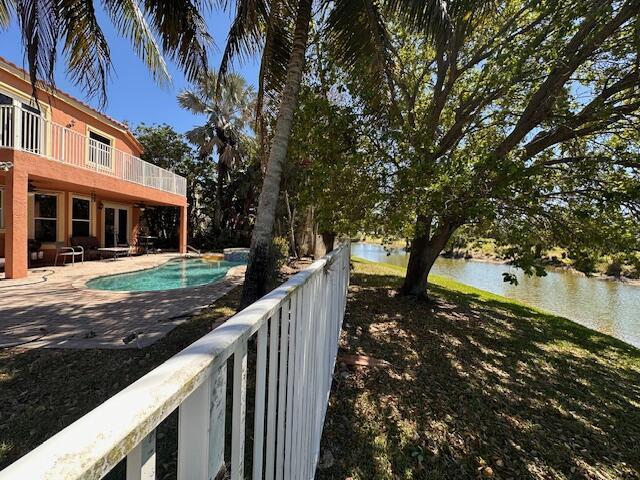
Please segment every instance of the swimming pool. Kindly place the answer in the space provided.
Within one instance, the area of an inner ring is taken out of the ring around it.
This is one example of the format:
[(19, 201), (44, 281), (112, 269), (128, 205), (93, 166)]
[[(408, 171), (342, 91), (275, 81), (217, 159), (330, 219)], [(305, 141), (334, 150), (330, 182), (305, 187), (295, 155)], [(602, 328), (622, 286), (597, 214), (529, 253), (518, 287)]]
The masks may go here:
[(160, 266), (145, 270), (134, 272), (105, 276), (93, 279), (86, 283), (86, 287), (95, 290), (122, 291), (134, 291), (138, 292), (166, 290), (199, 286), (215, 282), (225, 277), (229, 269), (235, 266), (241, 265), (241, 263), (224, 261), (208, 262), (201, 259), (185, 259), (172, 260)]

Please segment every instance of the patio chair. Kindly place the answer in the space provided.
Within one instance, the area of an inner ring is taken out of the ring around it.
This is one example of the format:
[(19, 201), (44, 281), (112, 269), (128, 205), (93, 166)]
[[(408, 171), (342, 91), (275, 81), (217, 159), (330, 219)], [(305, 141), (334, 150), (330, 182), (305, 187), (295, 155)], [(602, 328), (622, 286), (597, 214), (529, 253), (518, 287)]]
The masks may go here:
[(127, 242), (119, 242), (119, 237), (117, 232), (114, 232), (114, 245), (115, 247), (125, 249), (127, 247), (128, 251), (125, 256), (130, 256), (133, 242), (132, 242), (131, 238), (127, 238)]
[(65, 266), (67, 258), (71, 257), (72, 264), (75, 264), (75, 258), (80, 256), (81, 262), (84, 262), (84, 248), (81, 246), (65, 246), (63, 242), (56, 242), (56, 256), (54, 262), (54, 266), (57, 266), (58, 258), (62, 256), (63, 262)]
[(85, 259), (90, 260), (96, 260), (100, 258), (100, 254), (97, 249), (100, 248), (100, 241), (94, 236), (79, 236), (71, 238), (71, 247), (82, 247), (84, 250), (84, 255)]

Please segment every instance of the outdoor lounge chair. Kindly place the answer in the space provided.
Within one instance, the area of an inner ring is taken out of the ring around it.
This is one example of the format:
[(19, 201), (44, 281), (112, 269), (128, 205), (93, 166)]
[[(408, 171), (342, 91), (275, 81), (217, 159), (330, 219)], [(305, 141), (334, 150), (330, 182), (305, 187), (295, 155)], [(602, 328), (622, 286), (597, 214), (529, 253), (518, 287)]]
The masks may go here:
[(63, 265), (66, 264), (66, 260), (70, 257), (73, 265), (75, 262), (75, 258), (80, 256), (81, 262), (84, 262), (84, 248), (81, 246), (65, 246), (63, 242), (56, 242), (56, 256), (54, 262), (54, 266), (57, 266), (58, 258), (61, 257), (63, 258)]
[(127, 242), (126, 244), (118, 243), (118, 237), (117, 232), (114, 232), (114, 236), (113, 247), (105, 247), (97, 249), (101, 256), (105, 254), (111, 256), (115, 260), (121, 256), (131, 256), (131, 247)]

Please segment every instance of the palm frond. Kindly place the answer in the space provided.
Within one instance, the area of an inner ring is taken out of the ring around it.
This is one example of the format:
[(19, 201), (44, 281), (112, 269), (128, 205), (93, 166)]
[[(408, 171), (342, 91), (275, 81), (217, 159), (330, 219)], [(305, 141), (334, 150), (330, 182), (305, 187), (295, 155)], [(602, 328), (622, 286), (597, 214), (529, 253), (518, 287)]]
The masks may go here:
[(212, 153), (214, 145), (213, 136), (214, 138), (214, 133), (209, 125), (195, 127), (184, 134), (189, 141), (198, 146), (201, 154), (208, 155)]
[(259, 81), (256, 103), (256, 120), (264, 113), (275, 114), (272, 107), (277, 103), (276, 99), (284, 86), (292, 45), (292, 34), (289, 14), (291, 9), (288, 2), (277, 1), (273, 3), (268, 19), (264, 46), (260, 64)]
[(154, 30), (158, 34), (162, 50), (180, 66), (189, 81), (195, 81), (200, 73), (208, 71), (208, 61), (207, 50), (214, 43), (208, 31), (201, 10), (203, 6), (202, 0), (144, 0), (144, 10), (149, 19)]
[(32, 85), (33, 94), (37, 99), (37, 93), (35, 85), (38, 78), (46, 79), (52, 86), (54, 82), (54, 68), (57, 55), (57, 43), (59, 31), (58, 14), (55, 0), (42, 1), (34, 0), (21, 0), (16, 3), (16, 12), (21, 31), (22, 38), (24, 42), (29, 73)]
[[(106, 85), (112, 65), (109, 46), (103, 32), (98, 23), (92, 0), (62, 0), (58, 5), (56, 16), (59, 28), (59, 34), (63, 41), (63, 52), (66, 58), (67, 68), (72, 81), (80, 85), (89, 97), (97, 96), (103, 106), (106, 102)], [(55, 61), (55, 57), (51, 57), (49, 77), (53, 82), (53, 68)], [(55, 50), (43, 49), (41, 44), (39, 48), (46, 54), (47, 50), (55, 54)], [(35, 77), (31, 76), (31, 82), (35, 84)], [(29, 59), (30, 66), (34, 63)]]
[(451, 21), (451, 14), (450, 9), (458, 9), (465, 8), (465, 3), (477, 3), (472, 0), (459, 0), (455, 1), (447, 0), (382, 0), (382, 7), (385, 13), (397, 19), (402, 24), (414, 30), (436, 38), (442, 39), (450, 33)]
[(199, 114), (206, 113), (209, 108), (204, 98), (196, 92), (192, 90), (183, 90), (178, 94), (177, 99), (179, 104), (182, 109), (188, 110), (194, 113)]
[(330, 49), (339, 60), (344, 68), (353, 74), (355, 70), (364, 70), (370, 80), (367, 85), (374, 95), (385, 95), (389, 87), (388, 83), (380, 80), (388, 79), (388, 72), (391, 67), (390, 42), (384, 19), (378, 4), (375, 0), (336, 0), (326, 22), (326, 32)]
[(104, 0), (104, 5), (111, 18), (114, 25), (123, 36), (129, 38), (135, 52), (146, 64), (155, 80), (161, 83), (168, 83), (170, 79), (169, 71), (151, 30), (145, 18), (136, 1), (132, 0)]
[(266, 23), (268, 15), (268, 4), (266, 0), (237, 0), (236, 5), (236, 12), (228, 34), (226, 45), (223, 53), (219, 69), (218, 86), (219, 91), (220, 83), (224, 81), (231, 63), (234, 59), (243, 59), (257, 52), (262, 44), (262, 26)]
[(0, 0), (0, 29), (4, 29), (8, 28), (11, 19), (12, 13), (15, 9), (15, 2), (12, 0)]

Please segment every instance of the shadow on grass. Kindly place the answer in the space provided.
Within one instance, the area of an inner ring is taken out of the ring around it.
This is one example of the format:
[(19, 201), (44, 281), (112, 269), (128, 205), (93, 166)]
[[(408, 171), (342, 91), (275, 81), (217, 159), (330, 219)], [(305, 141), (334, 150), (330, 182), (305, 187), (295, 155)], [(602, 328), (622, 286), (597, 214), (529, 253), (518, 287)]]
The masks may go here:
[(341, 348), (346, 353), (361, 353), (391, 361), (394, 369), (370, 369), (343, 366), (336, 376), (323, 439), (323, 451), (330, 450), (335, 460), (331, 467), (318, 470), (318, 479), (473, 478), (490, 475), (496, 478), (640, 478), (640, 450), (636, 447), (640, 434), (640, 351), (619, 341), (563, 319), (515, 303), (430, 286), (436, 302), (431, 305), (394, 295), (400, 279), (383, 267), (359, 267), (353, 277)]

